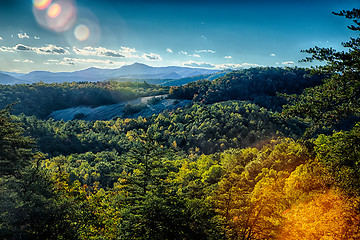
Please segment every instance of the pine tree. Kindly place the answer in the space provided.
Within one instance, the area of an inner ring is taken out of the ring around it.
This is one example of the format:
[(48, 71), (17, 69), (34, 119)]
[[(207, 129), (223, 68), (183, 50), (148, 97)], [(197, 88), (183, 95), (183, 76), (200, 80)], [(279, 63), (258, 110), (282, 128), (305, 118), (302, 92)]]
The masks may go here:
[(61, 206), (56, 203), (51, 183), (40, 169), (41, 153), (34, 152), (34, 141), (30, 138), (23, 135), (24, 131), (19, 123), (15, 121), (14, 116), (10, 115), (10, 106), (0, 111), (0, 211), (0, 239), (55, 239), (61, 235), (70, 238), (71, 234), (67, 234), (71, 230), (68, 225), (64, 229), (62, 221), (67, 206)]
[(33, 156), (32, 148), (33, 146), (33, 140), (28, 137), (23, 136), (23, 130), (20, 125), (20, 123), (15, 122), (10, 114), (10, 105), (8, 107), (0, 111), (0, 177), (9, 176), (14, 176), (19, 177), (23, 169), (30, 164)]
[(151, 133), (143, 133), (140, 135), (136, 134), (128, 137), (133, 141), (134, 145), (129, 151), (126, 163), (126, 169), (120, 178), (119, 182), (114, 188), (118, 190), (117, 199), (117, 204), (122, 210), (122, 217), (121, 228), (119, 228), (119, 236), (128, 239), (184, 239), (182, 228), (187, 222), (183, 220), (183, 216), (184, 203), (177, 195), (174, 184), (170, 182), (169, 173), (172, 167), (171, 158), (171, 153), (165, 151), (161, 145), (154, 140)]
[[(309, 128), (307, 133), (313, 133), (320, 129), (326, 128), (330, 128), (344, 120), (355, 116), (360, 117), (360, 37), (349, 39), (351, 40), (342, 44), (348, 51), (338, 51), (332, 48), (324, 48), (316, 47), (301, 51), (312, 55), (303, 60), (305, 62), (312, 62), (316, 60), (325, 64), (312, 69), (313, 74), (325, 74), (327, 77), (321, 85), (311, 88), (305, 89), (301, 95), (283, 95), (291, 102), (283, 109), (283, 115), (288, 118), (298, 117), (309, 124)], [(352, 20), (354, 24), (347, 27), (351, 30), (358, 33), (360, 30), (360, 9), (354, 9), (350, 11), (343, 11), (333, 14), (345, 17)]]

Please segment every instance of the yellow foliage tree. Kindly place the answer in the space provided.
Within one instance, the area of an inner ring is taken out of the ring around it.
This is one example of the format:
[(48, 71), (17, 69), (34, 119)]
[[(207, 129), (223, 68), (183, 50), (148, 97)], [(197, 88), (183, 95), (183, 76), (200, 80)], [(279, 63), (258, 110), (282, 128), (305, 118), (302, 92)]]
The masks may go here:
[(330, 190), (325, 193), (320, 194), (312, 199), (311, 201), (303, 202), (296, 206), (294, 206), (288, 211), (284, 213), (285, 219), (278, 238), (280, 240), (305, 240), (309, 239), (313, 240), (322, 239), (320, 240), (330, 239), (334, 240), (351, 239), (359, 239), (359, 217), (354, 210), (350, 203), (346, 199), (346, 198), (334, 190)]

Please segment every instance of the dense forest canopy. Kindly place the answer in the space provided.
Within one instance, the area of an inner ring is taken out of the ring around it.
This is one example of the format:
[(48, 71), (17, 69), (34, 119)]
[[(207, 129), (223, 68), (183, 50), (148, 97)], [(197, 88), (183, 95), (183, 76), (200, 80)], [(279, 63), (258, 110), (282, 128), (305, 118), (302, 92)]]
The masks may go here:
[(208, 104), (222, 101), (235, 100), (249, 100), (262, 107), (275, 111), (281, 111), (282, 105), (287, 104), (285, 100), (277, 95), (277, 93), (297, 94), (301, 93), (303, 89), (319, 85), (324, 77), (323, 75), (310, 75), (310, 71), (302, 68), (269, 68), (260, 67), (234, 71), (213, 81), (206, 80), (193, 82), (181, 87), (172, 87), (170, 90), (170, 97), (183, 99), (184, 98)]
[(155, 85), (151, 85), (144, 82), (139, 83), (110, 81), (108, 82), (89, 82), (55, 83), (49, 84), (43, 83), (10, 85), (0, 85), (0, 107), (4, 109), (7, 105), (17, 102), (13, 107), (15, 115), (22, 113), (29, 116), (33, 115), (39, 118), (46, 118), (52, 111), (79, 106), (96, 106), (114, 104), (122, 101), (129, 100), (145, 96), (160, 95), (168, 92), (168, 88)]
[(19, 121), (23, 122), (26, 129), (26, 133), (36, 139), (39, 148), (42, 152), (52, 155), (92, 152), (96, 152), (114, 149), (121, 153), (127, 150), (129, 134), (143, 130), (154, 132), (154, 139), (167, 147), (173, 146), (188, 153), (209, 154), (231, 148), (252, 146), (261, 140), (270, 139), (279, 136), (290, 136), (295, 138), (299, 137), (304, 129), (302, 125), (295, 122), (286, 122), (275, 117), (273, 113), (252, 103), (239, 101), (229, 101), (209, 105), (195, 104), (190, 107), (147, 117), (140, 117), (133, 119), (123, 118), (107, 121), (88, 121), (78, 120), (68, 121), (40, 120), (35, 117), (27, 117), (23, 115), (18, 117)]
[[(11, 106), (0, 111), (0, 238), (5, 239), (190, 239), (236, 240), (269, 239), (360, 239), (360, 123), (355, 123), (349, 131), (335, 131), (325, 134), (318, 134), (317, 129), (328, 129), (346, 119), (359, 115), (359, 57), (360, 41), (358, 36), (343, 45), (350, 50), (342, 52), (317, 47), (304, 51), (312, 55), (307, 60), (320, 60), (326, 63), (314, 69), (312, 76), (308, 70), (297, 68), (255, 68), (232, 72), (213, 81), (202, 80), (172, 89), (141, 83), (76, 83), (3, 86), (0, 91), (1, 104), (5, 105), (19, 99), (23, 101), (13, 106), (16, 116), (11, 115)], [(80, 104), (93, 105), (107, 104), (144, 95), (169, 93), (170, 97), (193, 100), (189, 106), (147, 117), (113, 119), (109, 121), (84, 121), (79, 119), (66, 122), (43, 119), (50, 111)], [(360, 31), (360, 8), (336, 14), (354, 20), (350, 30)], [(291, 101), (283, 107), (286, 102), (281, 96)]]

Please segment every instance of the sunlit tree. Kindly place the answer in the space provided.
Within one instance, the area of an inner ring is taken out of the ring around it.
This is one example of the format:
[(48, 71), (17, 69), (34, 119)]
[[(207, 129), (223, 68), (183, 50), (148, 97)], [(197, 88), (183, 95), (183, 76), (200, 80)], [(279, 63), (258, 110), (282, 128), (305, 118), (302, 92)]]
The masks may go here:
[(283, 240), (294, 240), (301, 239), (305, 240), (318, 239), (358, 239), (360, 236), (359, 227), (359, 216), (348, 201), (336, 191), (328, 191), (325, 193), (316, 195), (311, 201), (306, 201), (294, 206), (284, 213), (285, 219), (281, 230), (278, 239)]

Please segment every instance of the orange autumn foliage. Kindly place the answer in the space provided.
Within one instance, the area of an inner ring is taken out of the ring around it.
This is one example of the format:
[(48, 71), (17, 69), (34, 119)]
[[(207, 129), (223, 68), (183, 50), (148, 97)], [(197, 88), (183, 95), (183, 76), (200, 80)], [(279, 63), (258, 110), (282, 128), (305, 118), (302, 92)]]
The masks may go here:
[(322, 239), (320, 240), (330, 239), (334, 240), (351, 239), (359, 239), (359, 217), (353, 209), (354, 200), (351, 202), (339, 193), (333, 190), (330, 190), (325, 193), (315, 196), (311, 201), (303, 202), (296, 206), (294, 206), (284, 214), (285, 218), (278, 236), (278, 240), (305, 240), (309, 239), (313, 240)]

